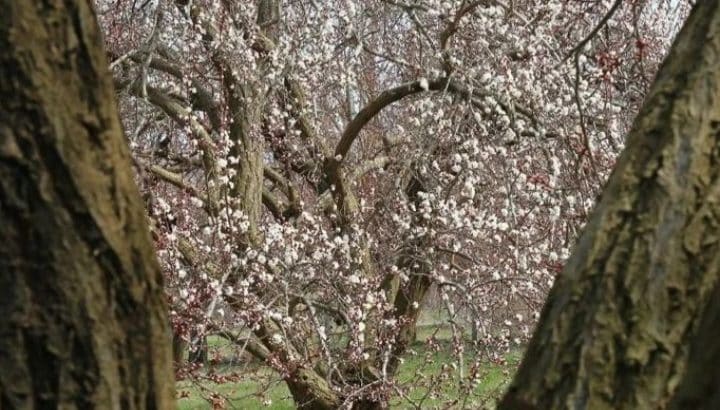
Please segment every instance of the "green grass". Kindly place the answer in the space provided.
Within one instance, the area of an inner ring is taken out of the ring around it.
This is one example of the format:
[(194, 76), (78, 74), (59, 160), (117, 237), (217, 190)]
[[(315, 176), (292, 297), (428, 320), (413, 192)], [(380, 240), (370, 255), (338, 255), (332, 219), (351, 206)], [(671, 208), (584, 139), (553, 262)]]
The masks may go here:
[[(448, 354), (451, 332), (446, 327), (418, 328), (418, 341), (413, 346), (413, 354), (408, 354), (399, 370), (397, 379), (404, 392), (392, 399), (391, 408), (462, 408), (491, 408), (506, 386), (521, 355), (520, 351), (509, 353), (504, 364), (482, 362), (478, 367), (478, 382), (473, 386), (463, 385), (465, 379), (460, 379), (456, 359)], [(217, 374), (239, 373), (242, 381), (217, 384), (208, 380), (200, 382), (183, 381), (178, 383), (179, 410), (212, 409), (211, 398), (214, 393), (222, 398), (227, 409), (295, 409), (294, 404), (287, 388), (270, 369), (253, 365), (233, 363), (217, 368)], [(236, 349), (221, 338), (209, 338), (208, 343), (211, 351), (217, 351), (222, 357), (233, 357)], [(427, 351), (424, 341), (433, 335), (442, 346), (438, 352)], [(467, 351), (464, 355), (463, 373), (466, 377), (475, 357), (475, 352)]]
[[(398, 373), (398, 384), (405, 387), (404, 397), (397, 396), (392, 402), (392, 408), (463, 408), (476, 409), (491, 406), (504, 390), (511, 377), (519, 357), (519, 353), (514, 352), (507, 356), (505, 364), (496, 364), (481, 361), (477, 371), (478, 377), (476, 384), (472, 386), (467, 385), (467, 375), (475, 359), (475, 353), (466, 351), (464, 358), (462, 379), (459, 370), (460, 366), (456, 358), (450, 356), (445, 347), (438, 352), (426, 352), (418, 345), (417, 354), (406, 358)], [(447, 369), (444, 373), (443, 366)]]
[[(186, 410), (196, 410), (212, 408), (211, 403), (211, 396), (214, 392), (222, 398), (227, 409), (273, 409), (277, 410), (296, 409), (288, 391), (283, 383), (273, 382), (267, 385), (272, 379), (266, 375), (253, 375), (253, 379), (236, 383), (215, 384), (210, 382), (204, 382), (200, 385), (184, 382), (178, 383), (178, 392), (188, 392), (188, 397), (179, 399), (179, 409)], [(263, 403), (268, 399), (272, 402), (268, 407)], [(258, 381), (259, 378), (264, 380)]]

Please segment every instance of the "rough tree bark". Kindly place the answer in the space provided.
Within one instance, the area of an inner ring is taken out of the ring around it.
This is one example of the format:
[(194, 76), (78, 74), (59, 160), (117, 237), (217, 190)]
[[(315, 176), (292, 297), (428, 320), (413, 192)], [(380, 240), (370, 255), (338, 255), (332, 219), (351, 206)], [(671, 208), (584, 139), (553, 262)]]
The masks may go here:
[(0, 0), (0, 177), (0, 274), (0, 409), (52, 408), (170, 409), (175, 407), (170, 336), (159, 267), (154, 255), (141, 200), (131, 174), (129, 155), (116, 111), (115, 98), (95, 18), (89, 2), (68, 0), (47, 2)]
[(717, 373), (716, 344), (718, 305), (716, 297), (720, 257), (720, 0), (704, 0), (697, 3), (665, 62), (627, 140), (627, 145), (583, 234), (565, 268), (552, 289), (518, 374), (499, 407), (503, 409), (611, 409), (716, 408), (717, 394), (704, 394), (717, 379), (708, 377)]

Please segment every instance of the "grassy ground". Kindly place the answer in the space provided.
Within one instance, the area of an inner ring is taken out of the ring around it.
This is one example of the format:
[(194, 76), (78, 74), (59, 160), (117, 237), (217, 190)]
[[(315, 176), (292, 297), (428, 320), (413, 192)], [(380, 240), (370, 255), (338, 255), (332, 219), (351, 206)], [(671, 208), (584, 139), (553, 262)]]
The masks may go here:
[[(447, 376), (441, 376), (443, 368), (451, 367), (455, 359), (449, 357), (446, 347), (437, 352), (428, 351), (422, 341), (432, 334), (441, 341), (450, 338), (449, 330), (443, 328), (438, 332), (427, 329), (419, 329), (418, 340), (413, 347), (414, 354), (409, 354), (399, 369), (398, 384), (403, 392), (392, 401), (392, 408), (421, 408), (425, 409), (440, 408), (465, 408), (469, 409), (492, 408), (496, 399), (502, 392), (509, 381), (521, 353), (511, 353), (504, 364), (496, 364), (482, 361), (478, 368), (479, 382), (474, 386), (461, 386), (458, 368), (445, 372)], [(243, 375), (242, 381), (218, 384), (208, 381), (191, 383), (186, 381), (177, 383), (180, 395), (179, 410), (207, 409), (213, 408), (210, 402), (213, 392), (222, 397), (227, 409), (269, 409), (282, 410), (295, 408), (286, 386), (277, 380), (277, 376), (266, 368), (239, 367), (230, 365), (218, 372), (224, 374), (235, 372)], [(211, 349), (220, 349), (224, 355), (232, 353), (232, 348), (220, 339), (208, 339)], [(467, 374), (475, 359), (474, 352), (466, 352), (463, 373)], [(412, 386), (435, 386), (418, 388)]]
[[(254, 374), (253, 379), (236, 383), (215, 384), (210, 382), (199, 385), (180, 382), (177, 389), (181, 392), (186, 392), (190, 396), (180, 399), (178, 408), (182, 410), (208, 409), (212, 408), (211, 401), (211, 393), (218, 393), (225, 401), (225, 408), (232, 409), (275, 409), (279, 410), (290, 409), (296, 409), (285, 385), (281, 383), (274, 383), (267, 387), (266, 383), (271, 380), (271, 375)], [(259, 397), (258, 392), (264, 392)]]

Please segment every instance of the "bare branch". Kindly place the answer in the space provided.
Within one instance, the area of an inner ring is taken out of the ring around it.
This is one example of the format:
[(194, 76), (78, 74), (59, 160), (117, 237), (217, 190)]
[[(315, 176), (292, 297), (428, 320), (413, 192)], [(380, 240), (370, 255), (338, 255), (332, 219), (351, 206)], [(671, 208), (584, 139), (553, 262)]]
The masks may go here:
[(443, 63), (446, 74), (448, 75), (454, 70), (448, 54), (448, 44), (451, 37), (457, 32), (460, 23), (464, 16), (468, 15), (476, 8), (481, 5), (489, 5), (496, 2), (492, 0), (477, 0), (466, 5), (464, 0), (458, 9), (454, 17), (440, 34), (439, 39), (441, 51), (443, 55)]
[(165, 181), (198, 198), (200, 197), (195, 189), (191, 186), (186, 183), (181, 175), (177, 173), (172, 172), (158, 165), (151, 165), (143, 164), (146, 170), (150, 172), (154, 175)]
[[(350, 150), (352, 144), (366, 124), (371, 120), (384, 108), (408, 96), (426, 91), (445, 91), (472, 99), (491, 95), (489, 94), (471, 90), (445, 77), (430, 80), (421, 79), (403, 84), (385, 91), (365, 106), (347, 125), (335, 150), (335, 160), (342, 161)], [(529, 118), (533, 123), (538, 124), (531, 110), (516, 104), (511, 107), (499, 101), (500, 106), (506, 111), (515, 111)]]
[(243, 338), (229, 331), (219, 331), (214, 334), (219, 336), (238, 346), (241, 346), (245, 350), (252, 354), (253, 356), (262, 361), (266, 361), (270, 355), (270, 351), (266, 347), (259, 343), (253, 337)]
[(594, 29), (573, 48), (563, 59), (557, 66), (561, 65), (574, 55), (580, 52), (597, 34), (605, 25), (612, 17), (617, 10), (622, 4), (623, 0), (615, 0), (615, 1), (608, 11), (601, 19)]

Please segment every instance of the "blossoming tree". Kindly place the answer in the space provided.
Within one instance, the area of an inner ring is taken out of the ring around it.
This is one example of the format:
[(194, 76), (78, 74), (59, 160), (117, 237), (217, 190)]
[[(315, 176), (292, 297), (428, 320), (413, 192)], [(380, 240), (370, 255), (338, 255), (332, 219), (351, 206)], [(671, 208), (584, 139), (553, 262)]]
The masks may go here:
[[(581, 2), (520, 0), (439, 1), (298, 1), (258, 0), (254, 2), (100, 0), (98, 4), (126, 128), (166, 278), (181, 374), (194, 369), (180, 363), (185, 342), (201, 346), (206, 334), (220, 334), (271, 367), (282, 377), (299, 407), (314, 408), (380, 408), (393, 396), (420, 407), (407, 393), (414, 384), (438, 391), (450, 384), (469, 395), (478, 378), (479, 354), (467, 355), (469, 345), (481, 352), (496, 352), (527, 340), (545, 297), (624, 142), (623, 138), (684, 12), (683, 4), (648, 1)], [(450, 328), (452, 343), (441, 347), (430, 337), (427, 345), (450, 350), (454, 361), (434, 376), (403, 383), (394, 376), (415, 339), (419, 321)]]

